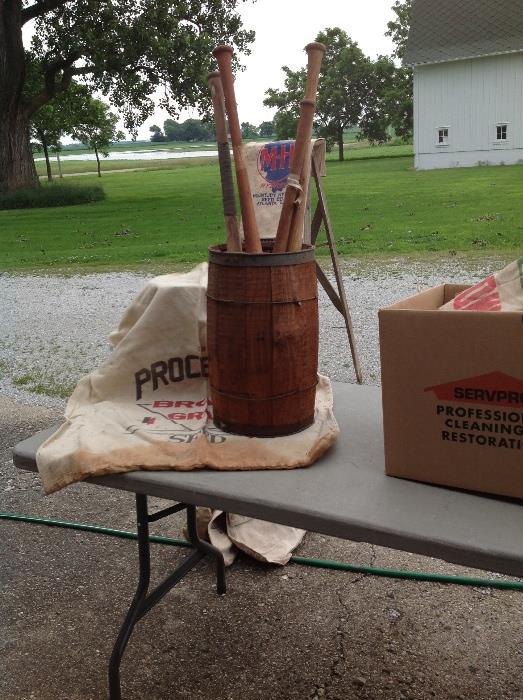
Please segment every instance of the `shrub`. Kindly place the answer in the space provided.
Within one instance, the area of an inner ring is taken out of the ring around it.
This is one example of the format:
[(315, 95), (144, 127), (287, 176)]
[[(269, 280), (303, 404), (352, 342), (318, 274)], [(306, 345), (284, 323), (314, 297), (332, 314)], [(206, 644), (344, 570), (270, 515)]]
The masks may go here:
[(405, 145), (412, 145), (413, 143), (413, 137), (411, 136), (407, 138), (400, 137), (396, 137), (392, 138), (389, 144), (394, 146)]
[(75, 185), (63, 183), (52, 183), (33, 188), (22, 189), (9, 193), (0, 194), (0, 210), (13, 209), (55, 207), (89, 203), (105, 199), (105, 193), (101, 185)]

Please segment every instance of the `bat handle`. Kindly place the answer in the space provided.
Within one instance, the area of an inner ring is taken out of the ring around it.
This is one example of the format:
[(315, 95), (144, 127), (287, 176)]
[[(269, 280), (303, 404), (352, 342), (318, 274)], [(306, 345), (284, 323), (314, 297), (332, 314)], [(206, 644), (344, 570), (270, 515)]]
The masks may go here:
[(241, 240), (236, 217), (236, 207), (229, 145), (228, 141), (223, 89), (219, 72), (214, 71), (207, 76), (213, 102), (219, 165), (220, 169), (222, 196), (226, 233), (226, 245), (228, 251), (241, 251)]

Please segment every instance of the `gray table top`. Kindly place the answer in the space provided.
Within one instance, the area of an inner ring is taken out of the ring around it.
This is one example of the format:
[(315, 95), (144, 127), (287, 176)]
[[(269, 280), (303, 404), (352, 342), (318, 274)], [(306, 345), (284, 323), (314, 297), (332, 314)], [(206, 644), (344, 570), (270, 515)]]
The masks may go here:
[[(342, 538), (367, 542), (444, 559), (451, 562), (523, 577), (523, 504), (505, 499), (444, 488), (386, 476), (384, 470), (381, 395), (379, 388), (334, 383), (335, 414), (342, 430), (336, 445), (314, 465), (303, 469), (231, 472), (204, 470), (188, 472), (166, 471), (137, 471), (90, 479), (89, 483), (210, 507), (302, 528)], [(14, 463), (18, 468), (36, 470), (35, 456), (38, 446), (55, 428), (41, 432), (18, 444), (14, 450)]]

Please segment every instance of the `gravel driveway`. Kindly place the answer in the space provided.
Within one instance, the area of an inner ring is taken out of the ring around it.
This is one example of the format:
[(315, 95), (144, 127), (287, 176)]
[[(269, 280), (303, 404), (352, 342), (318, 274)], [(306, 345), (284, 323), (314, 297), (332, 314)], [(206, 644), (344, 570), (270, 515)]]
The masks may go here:
[[(130, 643), (122, 670), (125, 698), (198, 698), (202, 700), (308, 700), (521, 700), (522, 592), (394, 579), (294, 566), (281, 570), (242, 557), (227, 573), (228, 595), (215, 596), (211, 563), (204, 562), (139, 625)], [(67, 394), (80, 375), (96, 367), (110, 352), (106, 338), (148, 276), (132, 273), (111, 273), (69, 277), (0, 275), (2, 334), (0, 344), (0, 453), (1, 509), (53, 518), (97, 523), (122, 529), (134, 529), (132, 494), (78, 483), (50, 496), (43, 496), (38, 476), (14, 469), (10, 450), (18, 441), (56, 421)], [(2, 613), (0, 620), (0, 645), (6, 673), (0, 674), (1, 700), (92, 700), (106, 697), (106, 663), (135, 580), (135, 542), (4, 520), (0, 542)], [(344, 262), (345, 281), (366, 382), (379, 383), (377, 308), (441, 281), (475, 281), (507, 262), (493, 257), (483, 263), (455, 258), (409, 262), (397, 259)], [(488, 574), (417, 555), (310, 533), (300, 548), (300, 555), (380, 567), (484, 576)], [(322, 293), (321, 300), (321, 369), (336, 380), (355, 381), (342, 319)], [(153, 546), (154, 577), (165, 574), (181, 561), (183, 550)], [(171, 522), (157, 523), (154, 532), (178, 538), (183, 533), (180, 513)], [(26, 391), (29, 385), (61, 396)]]
[[(119, 272), (66, 276), (1, 274), (0, 279), (2, 330), (0, 342), (0, 393), (23, 402), (62, 407), (79, 377), (95, 368), (109, 354), (108, 333), (117, 326), (125, 308), (152, 274)], [(366, 383), (379, 384), (378, 309), (422, 289), (444, 282), (475, 282), (491, 272), (502, 268), (510, 260), (498, 256), (485, 258), (455, 257), (410, 260), (403, 258), (344, 260), (343, 267), (345, 284), (351, 310), (358, 349)], [(320, 370), (335, 380), (349, 382), (355, 381), (343, 320), (321, 289), (320, 300), (321, 325), (320, 340)]]

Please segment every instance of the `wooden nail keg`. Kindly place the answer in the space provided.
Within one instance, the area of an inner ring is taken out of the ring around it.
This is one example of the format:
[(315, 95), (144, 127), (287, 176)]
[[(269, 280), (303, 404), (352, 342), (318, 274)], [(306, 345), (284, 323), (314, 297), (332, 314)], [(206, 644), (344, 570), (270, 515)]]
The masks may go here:
[(273, 242), (263, 242), (264, 253), (227, 252), (224, 244), (209, 248), (209, 272), (207, 296), (207, 337), (210, 391), (215, 424), (224, 431), (251, 436), (275, 437), (297, 432), (313, 424), (318, 362), (318, 308), (316, 271), (313, 246), (303, 245), (302, 251), (266, 254), (271, 248)]

